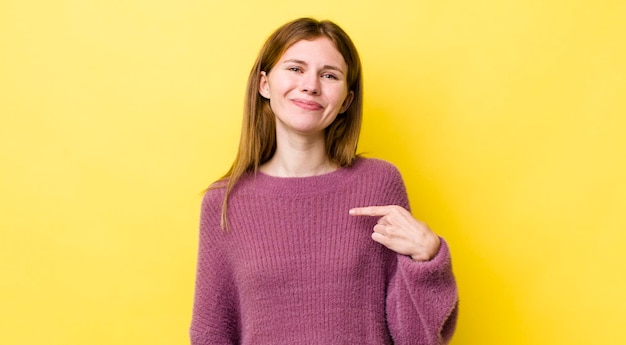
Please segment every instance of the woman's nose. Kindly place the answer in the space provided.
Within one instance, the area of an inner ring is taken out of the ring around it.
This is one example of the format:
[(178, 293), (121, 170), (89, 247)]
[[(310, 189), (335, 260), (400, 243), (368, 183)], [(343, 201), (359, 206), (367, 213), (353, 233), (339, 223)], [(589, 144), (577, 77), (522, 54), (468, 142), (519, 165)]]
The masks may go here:
[(300, 88), (302, 92), (318, 95), (320, 91), (320, 81), (316, 73), (305, 73), (302, 78), (301, 81), (301, 86)]

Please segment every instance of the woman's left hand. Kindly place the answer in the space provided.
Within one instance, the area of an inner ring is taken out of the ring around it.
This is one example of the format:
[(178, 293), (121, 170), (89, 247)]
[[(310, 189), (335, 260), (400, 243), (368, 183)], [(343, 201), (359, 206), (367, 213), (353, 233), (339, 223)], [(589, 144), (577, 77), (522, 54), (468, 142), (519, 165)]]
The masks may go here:
[(400, 206), (392, 205), (385, 206), (375, 206), (354, 208), (349, 211), (350, 215), (355, 216), (378, 216), (380, 217), (377, 223), (373, 228), (372, 239), (390, 249), (400, 254), (409, 256), (415, 261), (427, 261), (431, 259), (438, 253), (440, 244), (439, 236), (434, 233), (425, 223), (414, 218), (409, 211)]

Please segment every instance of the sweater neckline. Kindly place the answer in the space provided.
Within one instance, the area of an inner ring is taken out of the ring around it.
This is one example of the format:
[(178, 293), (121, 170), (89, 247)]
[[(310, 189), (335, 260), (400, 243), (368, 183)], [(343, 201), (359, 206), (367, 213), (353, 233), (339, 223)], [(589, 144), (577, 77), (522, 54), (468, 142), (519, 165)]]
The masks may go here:
[(339, 190), (354, 174), (352, 173), (362, 165), (363, 159), (358, 156), (351, 167), (342, 167), (330, 172), (324, 174), (304, 177), (282, 177), (269, 175), (265, 173), (259, 172), (250, 174), (244, 178), (245, 184), (249, 184), (257, 192), (263, 192), (264, 194), (289, 195), (307, 195), (327, 192), (329, 190)]

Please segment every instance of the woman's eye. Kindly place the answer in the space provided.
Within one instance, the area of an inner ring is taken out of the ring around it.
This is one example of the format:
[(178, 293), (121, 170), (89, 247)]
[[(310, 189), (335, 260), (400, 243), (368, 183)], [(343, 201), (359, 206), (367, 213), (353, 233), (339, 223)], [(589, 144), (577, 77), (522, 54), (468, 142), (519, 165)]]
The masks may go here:
[(331, 74), (323, 74), (322, 76), (323, 78), (332, 79), (337, 79), (337, 77), (335, 75)]
[(289, 70), (292, 71), (296, 72), (300, 72), (302, 70), (298, 67), (290, 67)]

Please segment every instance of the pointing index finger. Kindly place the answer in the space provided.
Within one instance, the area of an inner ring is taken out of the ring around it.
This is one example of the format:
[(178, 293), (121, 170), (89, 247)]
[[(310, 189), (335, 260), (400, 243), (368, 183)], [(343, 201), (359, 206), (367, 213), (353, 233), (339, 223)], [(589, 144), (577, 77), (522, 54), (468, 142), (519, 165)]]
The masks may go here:
[(390, 210), (390, 206), (370, 206), (366, 207), (362, 207), (354, 208), (350, 209), (349, 214), (353, 216), (384, 216), (388, 214)]

